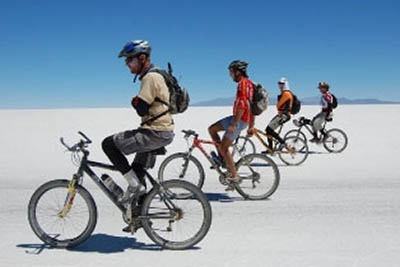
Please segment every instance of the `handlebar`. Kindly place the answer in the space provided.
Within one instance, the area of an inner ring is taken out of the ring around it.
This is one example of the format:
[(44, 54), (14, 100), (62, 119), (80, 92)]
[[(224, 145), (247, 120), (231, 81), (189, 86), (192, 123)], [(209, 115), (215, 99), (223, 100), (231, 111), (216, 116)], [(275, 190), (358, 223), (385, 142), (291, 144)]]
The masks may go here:
[(63, 137), (60, 138), (60, 141), (63, 146), (67, 148), (68, 151), (75, 152), (80, 151), (87, 147), (88, 144), (92, 143), (92, 142), (83, 132), (79, 131), (78, 134), (82, 136), (85, 140), (82, 140), (82, 139), (76, 144), (71, 147), (65, 142)]
[(298, 127), (299, 127), (303, 126), (307, 124), (311, 125), (312, 123), (312, 121), (311, 120), (304, 117), (304, 116), (300, 116), (298, 120), (297, 119), (293, 120), (293, 123)]
[(181, 131), (185, 134), (184, 138), (187, 138), (191, 136), (192, 135), (196, 137), (200, 136), (194, 131), (192, 130), (183, 130)]

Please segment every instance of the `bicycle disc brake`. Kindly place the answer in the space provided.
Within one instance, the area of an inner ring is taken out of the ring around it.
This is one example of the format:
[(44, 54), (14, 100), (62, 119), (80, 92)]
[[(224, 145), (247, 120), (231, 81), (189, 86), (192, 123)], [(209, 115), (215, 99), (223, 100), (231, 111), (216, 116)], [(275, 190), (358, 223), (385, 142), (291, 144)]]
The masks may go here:
[(252, 182), (253, 190), (256, 186), (256, 183), (260, 183), (260, 174), (258, 172), (254, 172), (252, 175)]
[(229, 184), (227, 180), (226, 179), (228, 173), (227, 172), (223, 173), (223, 174), (219, 176), (219, 180), (222, 185), (227, 186)]

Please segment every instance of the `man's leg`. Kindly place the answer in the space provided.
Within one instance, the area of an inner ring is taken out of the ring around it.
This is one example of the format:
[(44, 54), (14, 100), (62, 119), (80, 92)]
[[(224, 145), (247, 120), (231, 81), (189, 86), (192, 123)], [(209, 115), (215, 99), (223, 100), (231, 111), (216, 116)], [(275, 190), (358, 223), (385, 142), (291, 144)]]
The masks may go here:
[[(275, 131), (281, 124), (287, 121), (280, 115), (276, 115), (270, 122), (267, 127), (266, 129), (266, 133), (274, 138), (281, 144), (285, 143), (284, 142), (284, 141)], [(268, 137), (269, 146), (272, 151), (273, 149), (273, 139), (270, 137)]]
[(325, 120), (325, 116), (322, 111), (314, 117), (312, 121), (313, 131), (313, 139), (309, 140), (312, 142), (316, 142), (319, 141), (318, 135), (318, 131), (320, 131), (323, 127), (322, 128), (323, 123)]
[(122, 153), (116, 146), (114, 141), (113, 136), (108, 136), (110, 137), (105, 138), (102, 143), (102, 148), (104, 152), (115, 167), (115, 168), (123, 174), (128, 173), (131, 168), (126, 158)]
[(216, 148), (219, 155), (223, 156), (223, 154), (220, 148), (221, 140), (219, 134), (218, 136), (218, 132), (223, 131), (225, 130), (222, 124), (221, 125), (221, 120), (220, 120), (211, 125), (208, 129), (210, 135), (212, 139), (215, 143)]
[(229, 151), (229, 148), (232, 144), (232, 140), (228, 137), (225, 136), (222, 140), (220, 147), (221, 154), (223, 157), (225, 161), (227, 169), (234, 179), (237, 179), (237, 171), (235, 166), (234, 163), (232, 155)]

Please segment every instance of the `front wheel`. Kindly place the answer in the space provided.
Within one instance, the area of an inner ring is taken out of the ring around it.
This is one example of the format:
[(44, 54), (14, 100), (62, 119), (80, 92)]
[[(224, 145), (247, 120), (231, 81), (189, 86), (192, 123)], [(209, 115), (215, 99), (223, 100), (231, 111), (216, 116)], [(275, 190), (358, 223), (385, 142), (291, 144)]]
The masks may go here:
[[(285, 139), (290, 136), (294, 136), (300, 138), (305, 141), (305, 145), (307, 145), (307, 138), (305, 134), (299, 129), (293, 129), (289, 131), (285, 134), (285, 135), (283, 139)], [(302, 151), (305, 149), (305, 148), (305, 146), (301, 148), (299, 148), (301, 152)]]
[(348, 142), (348, 140), (347, 136), (344, 131), (335, 128), (327, 131), (323, 138), (323, 145), (326, 150), (331, 153), (339, 153), (343, 151), (344, 151), (347, 146)]
[(278, 167), (272, 159), (262, 154), (250, 154), (240, 159), (236, 164), (237, 171), (239, 176), (239, 181), (236, 187), (237, 192), (241, 195), (246, 199), (253, 200), (261, 200), (266, 199), (272, 195), (277, 189), (279, 184), (280, 179), (280, 175)]
[[(160, 182), (174, 179), (187, 181), (195, 185), (199, 188), (202, 188), (203, 184), (204, 184), (205, 174), (204, 170), (199, 160), (193, 156), (187, 153), (176, 153), (167, 157), (161, 164), (158, 173), (158, 178)], [(183, 198), (190, 197), (190, 195), (183, 195), (182, 193), (181, 197)]]
[[(144, 201), (142, 207), (141, 218), (143, 227), (147, 235), (157, 244), (165, 248), (175, 250), (181, 250), (191, 248), (202, 240), (206, 235), (210, 229), (212, 218), (212, 210), (207, 198), (203, 192), (196, 186), (188, 182), (180, 180), (169, 180), (155, 187), (149, 192)], [(191, 198), (182, 199), (180, 195), (191, 195)]]
[(53, 180), (42, 185), (35, 191), (30, 200), (28, 208), (28, 219), (31, 227), (35, 234), (45, 243), (51, 246), (62, 248), (68, 247), (69, 248), (77, 246), (86, 240), (94, 230), (97, 220), (97, 209), (94, 200), (88, 191), (80, 185), (75, 185), (75, 195), (71, 197), (71, 193), (68, 189), (70, 181), (66, 180)]
[(302, 138), (294, 136), (289, 136), (284, 139), (285, 145), (279, 152), (279, 156), (282, 161), (283, 162), (287, 165), (289, 165), (296, 166), (301, 164), (307, 159), (309, 151), (307, 143)]

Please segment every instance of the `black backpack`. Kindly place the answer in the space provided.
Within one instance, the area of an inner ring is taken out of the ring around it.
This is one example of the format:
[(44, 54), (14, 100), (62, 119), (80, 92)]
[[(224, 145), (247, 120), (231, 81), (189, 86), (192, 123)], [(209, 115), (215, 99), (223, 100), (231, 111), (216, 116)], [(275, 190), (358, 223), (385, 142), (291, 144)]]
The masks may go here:
[(336, 97), (334, 96), (336, 95), (331, 94), (333, 98), (333, 100), (331, 106), (333, 109), (336, 109), (338, 105), (338, 101)]
[(296, 97), (298, 96), (294, 95), (291, 91), (293, 98), (293, 102), (292, 107), (290, 112), (294, 115), (298, 114), (301, 109), (301, 101)]
[(269, 96), (268, 92), (264, 89), (262, 85), (257, 83), (253, 83), (253, 86), (254, 90), (252, 99), (250, 101), (250, 107), (253, 115), (257, 116), (267, 109), (269, 102)]
[(142, 125), (147, 124), (163, 116), (168, 113), (174, 114), (183, 113), (187, 109), (189, 105), (190, 99), (189, 95), (186, 89), (181, 87), (178, 82), (177, 78), (173, 74), (172, 67), (170, 63), (168, 63), (168, 71), (155, 67), (150, 69), (147, 73), (154, 72), (158, 73), (162, 75), (169, 90), (169, 103), (157, 98), (155, 100), (169, 107), (168, 110), (142, 123)]

